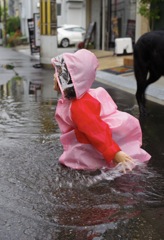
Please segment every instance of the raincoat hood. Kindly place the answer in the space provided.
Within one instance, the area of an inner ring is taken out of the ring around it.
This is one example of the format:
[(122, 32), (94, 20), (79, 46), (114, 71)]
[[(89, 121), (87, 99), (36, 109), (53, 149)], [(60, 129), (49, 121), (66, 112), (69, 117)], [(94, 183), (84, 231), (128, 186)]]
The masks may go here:
[[(63, 98), (64, 96), (64, 89), (74, 86), (75, 91), (76, 95), (77, 98), (81, 98), (89, 89), (93, 83), (95, 79), (96, 75), (96, 70), (98, 66), (98, 61), (95, 55), (91, 52), (85, 49), (81, 49), (74, 53), (65, 53), (56, 57), (51, 59), (51, 62), (55, 69), (56, 76)], [(59, 70), (59, 66), (60, 68), (60, 73)]]

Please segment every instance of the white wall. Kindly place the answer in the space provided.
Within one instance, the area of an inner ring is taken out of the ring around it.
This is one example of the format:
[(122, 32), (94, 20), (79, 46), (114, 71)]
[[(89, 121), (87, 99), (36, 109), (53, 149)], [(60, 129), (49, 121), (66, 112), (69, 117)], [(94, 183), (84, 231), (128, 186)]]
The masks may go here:
[(37, 3), (39, 3), (39, 0), (20, 0), (19, 9), (21, 21), (21, 26), (22, 34), (26, 36), (28, 39), (29, 37), (29, 32), (27, 23), (27, 19), (33, 18), (33, 13), (37, 13), (39, 12), (39, 8), (37, 8)]
[(77, 2), (76, 1), (74, 2), (63, 0), (56, 0), (58, 1), (56, 2), (61, 4), (61, 16), (57, 16), (57, 20), (58, 26), (62, 25), (63, 24), (76, 24), (81, 26), (85, 28), (86, 28), (86, 0), (84, 0)]

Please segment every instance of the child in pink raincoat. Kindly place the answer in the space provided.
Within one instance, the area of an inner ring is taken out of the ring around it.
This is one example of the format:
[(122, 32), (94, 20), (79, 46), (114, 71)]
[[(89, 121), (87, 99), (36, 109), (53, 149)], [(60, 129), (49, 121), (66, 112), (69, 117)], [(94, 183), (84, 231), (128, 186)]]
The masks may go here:
[(54, 80), (54, 90), (61, 91), (61, 97), (58, 102), (56, 110), (55, 117), (61, 131), (61, 135), (60, 139), (64, 149), (63, 153), (60, 157), (59, 162), (64, 165), (73, 169), (94, 170), (105, 168), (110, 168), (121, 162), (127, 167), (129, 163), (133, 163), (133, 159), (143, 162), (149, 160), (150, 156), (146, 151), (141, 148), (142, 142), (142, 133), (138, 119), (127, 113), (118, 110), (116, 105), (106, 90), (101, 87), (94, 89), (90, 88), (95, 79), (96, 74), (96, 70), (98, 66), (98, 61), (95, 55), (86, 49), (82, 49), (74, 53), (65, 53), (54, 58), (51, 61), (55, 69)]

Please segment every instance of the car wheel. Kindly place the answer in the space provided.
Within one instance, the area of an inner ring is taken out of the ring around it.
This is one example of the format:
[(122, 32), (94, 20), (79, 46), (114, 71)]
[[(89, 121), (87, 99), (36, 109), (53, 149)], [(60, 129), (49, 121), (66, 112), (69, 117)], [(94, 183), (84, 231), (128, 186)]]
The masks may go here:
[(61, 46), (65, 48), (69, 46), (69, 40), (66, 38), (64, 38), (61, 42)]

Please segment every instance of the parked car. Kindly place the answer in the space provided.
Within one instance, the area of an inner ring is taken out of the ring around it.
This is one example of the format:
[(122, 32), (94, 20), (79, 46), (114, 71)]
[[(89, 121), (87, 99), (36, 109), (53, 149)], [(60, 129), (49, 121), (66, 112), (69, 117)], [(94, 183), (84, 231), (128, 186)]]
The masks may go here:
[(83, 41), (85, 36), (86, 31), (83, 27), (76, 25), (63, 25), (57, 28), (57, 32), (58, 36), (57, 35), (58, 45), (63, 47), (65, 48), (71, 45), (74, 45), (78, 43)]

